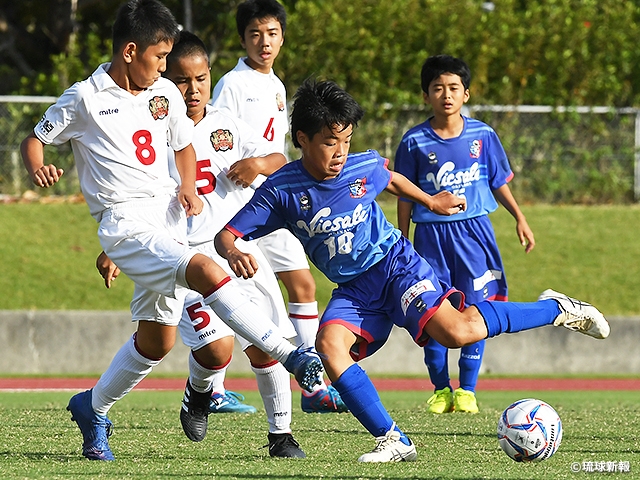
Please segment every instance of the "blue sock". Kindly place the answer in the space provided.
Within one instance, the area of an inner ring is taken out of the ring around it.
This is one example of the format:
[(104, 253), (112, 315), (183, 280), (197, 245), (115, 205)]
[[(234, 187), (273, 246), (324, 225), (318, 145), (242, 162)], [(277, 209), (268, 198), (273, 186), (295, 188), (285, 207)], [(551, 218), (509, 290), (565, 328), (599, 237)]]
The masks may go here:
[(485, 346), (485, 340), (482, 340), (473, 344), (462, 347), (460, 357), (458, 362), (460, 375), (460, 388), (470, 391), (475, 392), (479, 372), (482, 362), (483, 354)]
[(501, 302), (497, 301), (484, 301), (474, 305), (479, 310), (485, 321), (488, 332), (488, 338), (496, 336), (504, 333), (513, 333), (552, 324), (555, 319), (561, 312), (558, 303), (554, 300), (546, 300), (529, 303)]
[[(341, 398), (352, 414), (374, 437), (384, 436), (393, 426), (394, 422), (384, 407), (374, 386), (364, 370), (357, 364), (353, 364), (340, 376), (338, 380), (332, 383), (333, 387), (340, 393)], [(405, 435), (396, 425), (395, 429), (401, 434), (401, 441), (408, 445), (412, 444)]]
[(429, 373), (430, 379), (437, 391), (447, 387), (451, 388), (448, 367), (448, 349), (436, 341), (431, 337), (424, 347), (424, 361), (427, 367)]

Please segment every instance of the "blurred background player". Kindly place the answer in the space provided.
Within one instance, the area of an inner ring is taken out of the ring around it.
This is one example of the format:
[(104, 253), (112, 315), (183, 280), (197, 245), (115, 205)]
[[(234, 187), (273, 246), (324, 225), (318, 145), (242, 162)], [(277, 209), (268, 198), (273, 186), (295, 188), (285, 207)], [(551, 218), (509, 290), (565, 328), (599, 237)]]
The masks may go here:
[[(289, 128), (287, 110), (285, 86), (273, 71), (273, 65), (283, 44), (286, 25), (286, 13), (284, 7), (275, 0), (248, 0), (238, 6), (236, 17), (237, 29), (242, 46), (248, 55), (239, 59), (236, 67), (221, 78), (214, 88), (212, 104), (218, 109), (228, 111), (233, 117), (242, 119), (250, 125), (272, 145), (273, 151), (286, 154), (285, 138)], [(318, 307), (315, 297), (315, 283), (304, 251), (298, 240), (286, 230), (280, 230), (259, 240), (260, 247), (287, 291), (289, 316), (297, 332), (296, 345), (306, 347), (314, 346), (318, 328)], [(346, 408), (334, 388), (323, 383), (315, 387), (314, 393), (302, 392), (301, 406), (304, 412), (344, 412)], [(237, 166), (238, 182), (252, 184), (256, 169), (249, 158)]]
[(525, 303), (483, 301), (469, 307), (464, 306), (464, 294), (437, 278), (427, 261), (416, 252), (407, 238), (386, 219), (375, 198), (384, 190), (422, 204), (432, 211), (446, 216), (465, 211), (466, 200), (443, 190), (432, 196), (424, 192), (400, 174), (387, 169), (388, 161), (373, 150), (349, 155), (351, 136), (364, 112), (354, 99), (334, 83), (306, 80), (296, 92), (291, 119), (293, 143), (302, 150), (301, 159), (287, 164), (273, 174), (259, 187), (249, 203), (238, 212), (215, 238), (216, 249), (229, 263), (237, 275), (250, 279), (254, 269), (252, 257), (235, 248), (235, 238), (255, 239), (279, 228), (288, 228), (303, 244), (314, 265), (337, 285), (323, 314), (316, 344), (329, 377), (350, 411), (376, 440), (375, 449), (359, 457), (360, 462), (388, 462), (411, 461), (417, 458), (416, 446), (391, 418), (366, 372), (355, 362), (374, 353), (384, 345), (394, 325), (405, 329), (421, 348), (431, 337), (451, 348), (459, 348), (486, 338), (554, 324), (597, 338), (607, 338), (610, 330), (607, 321), (595, 307), (551, 290), (543, 291), (537, 302)]
[[(172, 82), (160, 76), (166, 67), (166, 59), (179, 32), (178, 25), (170, 11), (157, 0), (131, 0), (119, 8), (113, 27), (113, 56), (111, 62), (100, 65), (90, 77), (69, 87), (45, 113), (32, 132), (21, 143), (21, 152), (25, 166), (36, 186), (46, 188), (58, 182), (64, 171), (51, 164), (44, 164), (44, 145), (71, 142), (82, 191), (92, 216), (99, 222), (98, 235), (103, 250), (134, 283), (134, 297), (131, 303), (132, 319), (137, 322), (137, 330), (121, 348), (93, 388), (72, 396), (67, 407), (83, 436), (82, 454), (92, 460), (115, 460), (108, 441), (113, 426), (106, 413), (145, 377), (173, 347), (186, 292), (191, 288), (200, 292), (209, 306), (235, 330), (285, 364), (305, 389), (314, 384), (322, 369), (320, 359), (312, 352), (296, 350), (262, 312), (234, 287), (236, 282), (210, 258), (189, 247), (187, 239), (187, 216), (200, 214), (203, 205), (196, 193), (196, 170), (195, 153), (191, 144), (194, 126), (188, 117), (181, 93)], [(168, 149), (175, 150), (175, 162), (181, 181), (180, 185), (169, 175)]]
[[(483, 122), (461, 115), (461, 109), (468, 100), (471, 75), (468, 65), (462, 60), (446, 55), (430, 56), (422, 66), (421, 79), (424, 101), (433, 108), (433, 116), (406, 132), (397, 150), (394, 168), (431, 196), (444, 190), (467, 199), (467, 209), (458, 215), (447, 217), (434, 214), (419, 204), (400, 198), (398, 202), (398, 226), (408, 239), (410, 221), (415, 222), (414, 247), (431, 265), (439, 278), (463, 292), (467, 306), (485, 300), (508, 301), (507, 284), (502, 260), (488, 214), (496, 210), (498, 200), (516, 220), (516, 233), (527, 254), (535, 247), (534, 236), (508, 185), (513, 176), (506, 154), (495, 131)], [(475, 390), (486, 340), (462, 347), (459, 361), (459, 388), (453, 391), (449, 376), (448, 349), (432, 339), (424, 347), (424, 358), (436, 393), (427, 400), (429, 412), (441, 414), (452, 411), (478, 413)]]

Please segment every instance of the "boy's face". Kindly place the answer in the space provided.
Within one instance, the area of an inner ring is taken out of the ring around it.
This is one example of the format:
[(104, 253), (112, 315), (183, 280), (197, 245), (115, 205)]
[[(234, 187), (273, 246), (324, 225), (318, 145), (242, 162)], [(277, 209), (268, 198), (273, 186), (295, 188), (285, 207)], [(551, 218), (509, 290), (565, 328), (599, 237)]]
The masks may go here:
[(144, 51), (140, 50), (136, 44), (131, 42), (125, 46), (124, 53), (125, 61), (128, 66), (127, 74), (134, 90), (137, 87), (140, 91), (153, 85), (160, 77), (166, 68), (166, 58), (173, 46), (173, 42), (164, 41), (157, 44), (148, 46)]
[(253, 19), (246, 27), (241, 43), (247, 54), (247, 58), (246, 63), (252, 68), (262, 73), (269, 73), (284, 41), (283, 34), (280, 23), (274, 16), (261, 19)]
[(431, 105), (436, 116), (445, 116), (458, 115), (464, 103), (468, 102), (469, 96), (469, 90), (465, 88), (459, 76), (458, 75), (445, 73), (441, 75), (430, 83), (427, 93), (423, 94), (425, 102)]
[(194, 55), (184, 56), (173, 62), (171, 68), (167, 71), (166, 76), (177, 85), (183, 96), (187, 107), (187, 115), (196, 123), (204, 117), (205, 113), (205, 108), (210, 99), (211, 83), (210, 71), (208, 62), (205, 56), (197, 54)]
[(318, 180), (326, 180), (337, 177), (342, 170), (346, 161), (350, 146), (351, 139), (353, 132), (353, 126), (349, 125), (345, 127), (341, 125), (335, 125), (331, 128), (325, 127), (311, 138), (299, 130), (296, 135), (302, 151), (302, 162), (304, 167), (312, 176)]

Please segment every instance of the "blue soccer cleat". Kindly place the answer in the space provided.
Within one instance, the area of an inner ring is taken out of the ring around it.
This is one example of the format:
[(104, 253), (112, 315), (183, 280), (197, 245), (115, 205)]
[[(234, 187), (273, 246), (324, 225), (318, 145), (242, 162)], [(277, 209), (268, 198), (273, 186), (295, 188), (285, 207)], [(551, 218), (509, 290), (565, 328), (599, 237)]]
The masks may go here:
[(226, 390), (227, 391), (223, 394), (216, 392), (212, 393), (209, 408), (210, 413), (245, 413), (249, 414), (256, 413), (257, 409), (250, 405), (242, 403), (244, 400), (244, 396), (238, 393), (232, 391)]
[(70, 399), (67, 409), (72, 415), (71, 420), (76, 422), (83, 436), (83, 456), (91, 460), (113, 461), (115, 458), (108, 444), (108, 438), (112, 433), (112, 422), (105, 416), (99, 415), (95, 413), (91, 405), (92, 391), (89, 390), (75, 395)]
[(340, 395), (333, 386), (329, 385), (327, 389), (318, 390), (311, 396), (301, 395), (301, 407), (304, 412), (309, 413), (337, 413), (348, 412), (348, 408), (341, 399)]
[(312, 392), (313, 386), (322, 383), (322, 377), (323, 367), (319, 355), (311, 348), (305, 348), (299, 347), (291, 353), (283, 364), (288, 371), (293, 374), (297, 382), (302, 389)]

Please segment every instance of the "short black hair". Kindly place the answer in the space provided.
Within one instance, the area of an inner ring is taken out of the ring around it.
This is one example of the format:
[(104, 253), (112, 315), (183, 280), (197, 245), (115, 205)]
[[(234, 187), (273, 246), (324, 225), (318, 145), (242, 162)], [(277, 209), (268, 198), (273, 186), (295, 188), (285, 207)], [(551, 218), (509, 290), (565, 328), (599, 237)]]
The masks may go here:
[(286, 12), (283, 6), (275, 0), (247, 0), (239, 5), (236, 14), (236, 25), (239, 36), (244, 39), (245, 30), (251, 21), (255, 19), (263, 19), (273, 17), (280, 23), (283, 34), (286, 27)]
[(144, 52), (148, 47), (165, 41), (173, 43), (179, 34), (179, 26), (170, 10), (157, 0), (130, 0), (119, 8), (112, 30), (113, 48), (114, 56), (125, 43), (134, 42)]
[(448, 55), (442, 54), (428, 57), (422, 66), (421, 75), (421, 87), (423, 92), (428, 94), (429, 84), (443, 74), (453, 74), (459, 76), (465, 89), (468, 90), (471, 82), (471, 74), (469, 66), (461, 59)]
[(190, 32), (182, 30), (173, 46), (172, 50), (167, 57), (167, 70), (168, 72), (178, 60), (184, 57), (195, 56), (199, 55), (205, 58), (209, 63), (209, 54), (203, 41), (196, 35)]
[(332, 129), (336, 126), (347, 128), (350, 124), (355, 128), (364, 115), (364, 111), (352, 96), (332, 81), (317, 81), (313, 78), (307, 78), (298, 89), (294, 96), (294, 101), (291, 116), (291, 124), (292, 140), (295, 147), (300, 148), (296, 133), (300, 130), (311, 139), (325, 127)]

